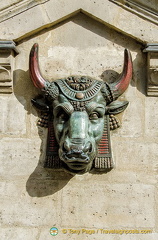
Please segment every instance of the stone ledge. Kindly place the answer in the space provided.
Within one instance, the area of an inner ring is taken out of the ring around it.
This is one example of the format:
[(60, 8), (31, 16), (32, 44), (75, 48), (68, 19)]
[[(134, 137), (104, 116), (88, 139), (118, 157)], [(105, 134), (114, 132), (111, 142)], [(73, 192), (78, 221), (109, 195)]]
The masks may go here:
[(4, 50), (5, 51), (12, 51), (13, 50), (15, 54), (18, 54), (19, 53), (16, 47), (16, 45), (14, 41), (9, 41), (5, 40), (7, 41), (0, 41), (0, 51)]

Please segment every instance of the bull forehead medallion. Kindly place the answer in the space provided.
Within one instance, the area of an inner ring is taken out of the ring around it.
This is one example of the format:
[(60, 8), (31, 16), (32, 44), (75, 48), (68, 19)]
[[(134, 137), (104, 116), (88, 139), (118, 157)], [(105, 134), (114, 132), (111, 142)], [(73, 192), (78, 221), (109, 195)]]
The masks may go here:
[(48, 128), (47, 146), (45, 163), (45, 167), (58, 169), (63, 168), (74, 174), (82, 174), (93, 170), (97, 172), (102, 171), (106, 172), (110, 170), (114, 167), (112, 156), (110, 140), (110, 131), (119, 127), (119, 123), (115, 115), (125, 110), (128, 104), (128, 101), (116, 101), (119, 96), (126, 90), (132, 77), (132, 61), (130, 53), (127, 49), (125, 49), (124, 56), (124, 65), (122, 73), (118, 79), (113, 83), (111, 84), (85, 76), (71, 76), (63, 79), (59, 79), (53, 82), (46, 81), (41, 75), (38, 62), (38, 44), (34, 44), (30, 53), (30, 60), (29, 64), (30, 76), (35, 86), (36, 87), (41, 90), (42, 96), (31, 100), (34, 106), (41, 111), (41, 118), (38, 123), (42, 127)]

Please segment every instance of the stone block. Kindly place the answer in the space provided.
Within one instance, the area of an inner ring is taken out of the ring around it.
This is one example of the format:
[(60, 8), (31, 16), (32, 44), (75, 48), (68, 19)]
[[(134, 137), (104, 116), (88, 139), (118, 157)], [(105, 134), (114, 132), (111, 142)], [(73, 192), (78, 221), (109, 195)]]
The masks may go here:
[(122, 137), (139, 137), (143, 135), (144, 125), (144, 120), (143, 116), (144, 112), (144, 105), (141, 99), (136, 97), (132, 99), (131, 98), (129, 99), (127, 95), (126, 101), (127, 99), (129, 102), (129, 104), (126, 110), (123, 112), (121, 122), (121, 126), (114, 134), (115, 136), (118, 135)]
[(153, 176), (153, 171), (149, 171), (144, 174), (144, 172), (143, 168), (137, 171), (134, 169), (128, 170), (120, 167), (119, 169), (118, 164), (116, 161), (117, 166), (112, 170), (106, 174), (98, 175), (89, 175), (89, 178), (86, 178), (86, 181), (89, 181), (89, 183), (94, 182), (92, 181), (96, 182), (103, 181), (109, 184), (112, 183), (112, 184), (116, 183), (120, 184), (124, 183), (131, 184), (137, 183), (150, 184), (150, 185), (158, 183), (157, 182), (157, 178)]
[[(54, 193), (54, 195), (48, 196), (49, 193), (47, 193), (47, 197), (44, 198), (40, 197), (30, 197), (26, 191), (25, 187), (26, 181), (19, 184), (18, 180), (13, 182), (6, 183), (6, 189), (7, 193), (3, 192), (0, 198), (1, 217), (0, 218), (1, 226), (5, 227), (14, 226), (36, 227), (40, 228), (40, 226), (44, 227), (45, 226), (50, 226), (55, 223), (58, 225), (60, 224), (60, 203), (59, 205), (60, 193), (58, 192)], [(53, 189), (53, 181), (51, 184), (45, 182), (46, 185), (45, 188), (50, 184)], [(9, 188), (12, 191), (9, 194)], [(45, 189), (44, 188), (44, 184), (41, 188)], [(36, 192), (35, 186), (33, 186), (35, 190)], [(14, 193), (15, 190), (18, 193)]]
[(1, 138), (0, 151), (0, 158), (1, 166), (0, 175), (2, 179), (11, 179), (17, 177), (30, 175), (32, 172), (36, 167), (37, 166), (40, 155), (40, 139), (33, 139), (33, 140), (25, 138), (6, 138), (2, 139)]
[(26, 179), (21, 179), (20, 183), (19, 184), (19, 180), (1, 180), (0, 183), (0, 192), (1, 200), (4, 199), (8, 200), (11, 199), (17, 199), (19, 197), (26, 196), (27, 194), (25, 190), (27, 189), (25, 187), (26, 183)]
[(37, 239), (38, 235), (38, 230), (37, 228), (33, 228), (19, 227), (18, 226), (14, 227), (10, 226), (11, 227), (7, 226), (9, 227), (1, 227), (1, 232), (0, 234), (1, 240), (11, 240), (9, 239), (16, 240), (26, 240), (31, 239), (29, 240)]
[[(22, 11), (19, 15), (19, 12), (16, 16), (16, 14), (11, 18), (12, 20), (11, 22), (9, 17), (9, 19), (6, 19), (5, 17), (5, 21), (1, 21), (5, 24), (3, 24), (3, 29), (2, 31), (5, 36), (7, 35), (6, 39), (14, 39), (13, 35), (14, 36), (16, 36), (16, 38), (20, 38), (22, 34), (23, 35), (26, 34), (32, 30), (42, 25), (45, 25), (46, 23), (47, 16), (45, 16), (45, 12), (42, 7), (41, 8), (38, 4), (36, 7), (33, 7), (28, 10), (30, 11)], [(32, 14), (36, 20), (33, 24), (32, 22)], [(11, 31), (5, 27), (9, 25), (11, 25)], [(29, 3), (28, 5), (27, 3), (27, 9), (28, 7)], [(20, 35), (19, 32), (19, 31), (21, 31)], [(32, 24), (32, 28), (31, 26)], [(17, 9), (18, 11), (18, 8)]]
[(94, 182), (90, 186), (89, 184), (77, 182), (73, 184), (69, 184), (63, 189), (62, 198), (62, 212), (61, 219), (63, 228), (77, 228), (81, 227), (94, 228), (110, 228), (114, 229), (127, 228), (152, 228), (155, 226), (154, 199), (154, 187), (150, 185), (136, 184), (108, 184), (101, 182)]
[(10, 135), (22, 135), (26, 134), (26, 113), (23, 107), (18, 101), (17, 99), (12, 96), (6, 96), (2, 97), (1, 95), (0, 100), (1, 110), (0, 121), (1, 123), (0, 128), (0, 132), (1, 134)]
[[(155, 207), (156, 219), (156, 223), (155, 230), (158, 234), (158, 204), (157, 200), (158, 196), (158, 187), (156, 184), (155, 200), (156, 198)], [(157, 170), (157, 172), (158, 172), (158, 171)]]
[[(47, 179), (46, 177), (44, 178), (38, 178), (32, 179), (31, 184), (30, 186), (27, 181), (27, 177), (23, 178), (14, 180), (1, 180), (0, 183), (0, 192), (1, 200), (10, 200), (8, 199), (16, 200), (19, 198), (26, 198), (28, 195), (28, 201), (32, 201), (30, 197), (35, 198), (39, 198), (48, 196), (49, 199), (50, 194), (52, 199), (54, 201), (55, 201), (53, 195), (54, 194), (60, 190), (64, 185), (65, 184), (56, 180)], [(19, 182), (20, 180), (20, 184)]]
[(124, 234), (119, 236), (118, 240), (123, 240), (121, 239), (126, 240), (157, 240), (158, 234), (156, 233), (143, 234), (139, 233), (141, 234), (126, 234), (128, 235)]
[(158, 120), (157, 122), (158, 117), (158, 113), (157, 109), (158, 103), (158, 98), (154, 97), (148, 97), (147, 99), (146, 97), (145, 104), (145, 132), (146, 136), (153, 138), (154, 137), (158, 137)]
[(146, 142), (137, 140), (133, 141), (134, 140), (129, 138), (125, 140), (127, 141), (120, 141), (122, 140), (116, 138), (115, 140), (113, 137), (113, 145), (112, 143), (113, 149), (112, 147), (116, 166), (117, 169), (127, 169), (128, 171), (133, 169), (136, 172), (142, 171), (147, 173), (148, 172), (152, 172), (153, 176), (155, 175), (156, 176), (158, 152), (157, 153), (158, 144), (156, 143), (151, 142), (147, 141)]

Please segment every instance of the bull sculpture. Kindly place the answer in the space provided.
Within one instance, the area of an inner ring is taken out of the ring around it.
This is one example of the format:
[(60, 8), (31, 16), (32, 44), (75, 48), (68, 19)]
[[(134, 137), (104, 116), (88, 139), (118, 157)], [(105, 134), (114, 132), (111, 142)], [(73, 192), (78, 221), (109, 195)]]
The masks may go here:
[(38, 44), (34, 44), (30, 53), (30, 60), (29, 64), (30, 76), (36, 88), (41, 89), (42, 97), (38, 97), (32, 100), (33, 105), (43, 113), (39, 125), (44, 127), (48, 127), (48, 132), (46, 156), (45, 167), (54, 168), (64, 168), (68, 171), (74, 174), (82, 174), (91, 170), (102, 171), (108, 171), (112, 169), (114, 164), (113, 163), (110, 142), (110, 130), (115, 129), (119, 127), (119, 123), (115, 115), (123, 111), (127, 107), (128, 103), (127, 101), (115, 101), (128, 87), (132, 74), (132, 61), (130, 53), (126, 48), (124, 52), (124, 65), (123, 70), (119, 78), (114, 82), (109, 84), (86, 76), (71, 76), (63, 79), (59, 79), (53, 82), (46, 81), (41, 75), (38, 62)]

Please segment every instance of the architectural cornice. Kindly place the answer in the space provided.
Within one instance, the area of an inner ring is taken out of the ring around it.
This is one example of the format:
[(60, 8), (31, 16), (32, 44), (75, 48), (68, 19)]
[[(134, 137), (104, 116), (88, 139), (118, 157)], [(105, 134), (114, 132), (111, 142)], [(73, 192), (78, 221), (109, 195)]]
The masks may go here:
[(13, 50), (15, 54), (18, 54), (19, 53), (16, 47), (16, 45), (14, 41), (0, 41), (0, 51), (4, 50), (7, 51), (12, 51)]
[(154, 0), (149, 1), (135, 0), (108, 0), (110, 1), (117, 4), (118, 5), (131, 12), (157, 25), (158, 25), (158, 2)]
[(6, 1), (7, 0), (3, 0), (1, 1), (0, 12), (0, 22), (2, 22), (15, 16), (23, 12), (28, 10), (33, 7), (48, 1), (50, 0), (37, 0), (39, 1), (33, 0), (13, 0), (11, 4)]
[[(14, 40), (18, 44), (22, 41), (26, 39), (34, 36), (34, 34), (37, 34), (42, 30), (48, 29), (57, 24), (69, 19), (76, 14), (80, 12), (92, 18), (108, 27), (117, 31), (145, 45), (146, 43), (151, 42), (157, 42), (158, 30), (158, 25), (154, 24), (153, 22), (147, 21), (143, 18), (119, 6), (110, 0), (99, 0), (95, 1), (89, 0), (80, 1), (76, 0), (67, 0), (65, 3), (65, 0), (48, 0), (30, 1), (20, 1), (16, 5), (13, 16), (8, 18), (7, 8), (0, 11), (0, 15), (3, 15), (3, 19), (0, 23), (1, 33), (1, 39)], [(8, 29), (8, 25), (11, 27)], [(147, 28), (150, 31), (146, 31)]]
[(156, 52), (154, 53), (158, 52), (158, 43), (149, 43), (145, 46), (147, 47), (142, 51), (145, 52)]

